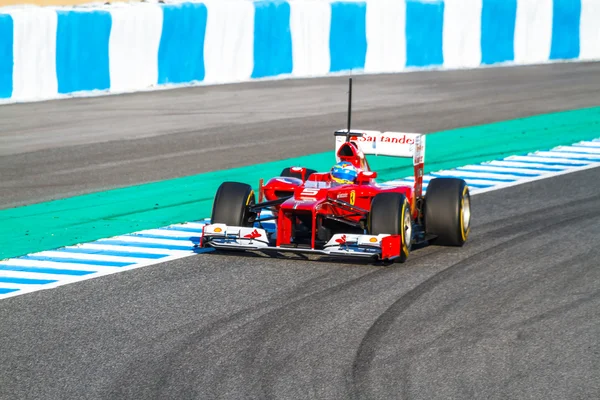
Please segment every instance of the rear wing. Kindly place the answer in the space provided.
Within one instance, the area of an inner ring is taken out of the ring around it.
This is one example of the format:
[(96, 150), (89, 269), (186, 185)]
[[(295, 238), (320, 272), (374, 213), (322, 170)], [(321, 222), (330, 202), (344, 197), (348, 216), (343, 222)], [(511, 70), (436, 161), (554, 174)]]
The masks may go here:
[(414, 194), (417, 198), (422, 196), (422, 186), (424, 171), (426, 135), (418, 133), (390, 132), (385, 132), (366, 130), (350, 130), (344, 129), (335, 132), (335, 152), (337, 161), (340, 162), (339, 150), (345, 143), (349, 142), (353, 144), (365, 155), (377, 155), (408, 158), (412, 158), (414, 169)]
[(413, 158), (413, 165), (424, 164), (425, 158), (425, 147), (426, 139), (425, 135), (418, 133), (390, 132), (384, 132), (368, 130), (350, 130), (349, 136), (347, 129), (335, 131), (335, 150), (337, 154), (341, 146), (348, 141), (355, 144), (360, 151), (367, 155), (377, 155), (409, 158)]
[[(352, 78), (349, 78), (348, 103), (347, 128), (343, 130), (339, 130), (334, 133), (335, 139), (335, 151), (337, 163), (340, 161), (340, 150), (344, 143), (350, 143), (354, 144), (361, 154), (357, 156), (364, 161), (364, 155), (379, 155), (396, 157), (413, 158), (414, 174), (414, 196), (418, 198), (422, 196), (422, 184), (424, 172), (425, 152), (425, 144), (426, 140), (425, 135), (418, 133), (388, 132), (384, 132), (368, 130), (361, 130), (351, 129), (352, 93)], [(413, 210), (414, 211), (415, 202), (412, 202)], [(368, 168), (368, 163), (365, 163)]]

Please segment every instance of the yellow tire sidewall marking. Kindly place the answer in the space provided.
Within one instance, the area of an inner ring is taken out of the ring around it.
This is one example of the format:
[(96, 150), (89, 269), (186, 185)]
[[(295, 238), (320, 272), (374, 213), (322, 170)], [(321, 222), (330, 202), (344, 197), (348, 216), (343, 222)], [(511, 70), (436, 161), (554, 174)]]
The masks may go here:
[(409, 251), (406, 238), (406, 231), (404, 226), (405, 214), (407, 211), (407, 202), (406, 199), (403, 203), (402, 210), (400, 218), (401, 218), (401, 222), (400, 220), (401, 225), (400, 227), (402, 231), (401, 235), (402, 241), (402, 250), (405, 256), (408, 256), (409, 252)]
[(461, 197), (460, 213), (459, 217), (460, 221), (460, 229), (461, 235), (463, 242), (467, 240), (470, 230), (470, 224), (469, 222), (469, 226), (465, 231), (464, 226), (464, 201), (468, 191), (468, 186), (465, 186)]

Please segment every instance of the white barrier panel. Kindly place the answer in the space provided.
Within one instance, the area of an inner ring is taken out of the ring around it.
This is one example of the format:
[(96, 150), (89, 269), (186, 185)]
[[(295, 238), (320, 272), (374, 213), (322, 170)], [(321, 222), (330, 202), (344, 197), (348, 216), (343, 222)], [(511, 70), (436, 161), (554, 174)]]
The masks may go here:
[(308, 1), (296, 0), (289, 2), (290, 6), (290, 25), (292, 40), (293, 68), (292, 76), (300, 77), (323, 76), (330, 72), (330, 60), (329, 41), (331, 17), (331, 7), (328, 1)]
[(365, 64), (365, 71), (370, 73), (391, 72), (398, 71), (404, 69), (406, 65), (406, 36), (405, 32), (406, 20), (406, 12), (404, 2), (393, 0), (371, 0), (367, 2), (366, 23), (367, 50)]
[(552, 40), (553, 18), (553, 0), (529, 0), (517, 2), (517, 13), (515, 25), (514, 50), (515, 52), (514, 57), (516, 63), (528, 64), (544, 62), (548, 60), (550, 55)]
[(251, 1), (211, 0), (205, 2), (208, 12), (204, 49), (205, 75), (204, 83), (221, 83), (243, 81), (249, 80), (252, 74), (254, 63), (254, 5)]
[(112, 26), (109, 44), (109, 54), (111, 90), (116, 92), (129, 91), (156, 85), (158, 78), (158, 69), (157, 56), (161, 39), (163, 15), (161, 8), (157, 5), (143, 3), (138, 7), (116, 7), (111, 10), (112, 20)]
[(477, 67), (481, 62), (481, 22), (482, 0), (445, 0), (443, 35), (443, 44), (444, 66), (450, 68), (460, 68)]
[(12, 10), (10, 14), (13, 19), (14, 28), (13, 55), (14, 60), (13, 75), (13, 90), (12, 97), (16, 99), (41, 99), (55, 97), (58, 91), (58, 82), (56, 74), (56, 43), (57, 15), (54, 10), (41, 8)]
[[(230, 83), (280, 75), (299, 77), (327, 76), (331, 73), (389, 73), (406, 71), (406, 65), (416, 68), (475, 68), (485, 64), (508, 63), (523, 65), (559, 60), (600, 60), (600, 0), (493, 0), (304, 0), (272, 1), (275, 6), (267, 4), (269, 0), (200, 0), (194, 4), (180, 2), (174, 4), (138, 3), (91, 6), (85, 9), (28, 7), (0, 9), (0, 102), (41, 100), (81, 91), (127, 92), (146, 89), (161, 84), (211, 84)], [(554, 10), (562, 15), (553, 16)]]
[(596, 0), (581, 0), (580, 40), (580, 58), (585, 60), (600, 59), (600, 1)]

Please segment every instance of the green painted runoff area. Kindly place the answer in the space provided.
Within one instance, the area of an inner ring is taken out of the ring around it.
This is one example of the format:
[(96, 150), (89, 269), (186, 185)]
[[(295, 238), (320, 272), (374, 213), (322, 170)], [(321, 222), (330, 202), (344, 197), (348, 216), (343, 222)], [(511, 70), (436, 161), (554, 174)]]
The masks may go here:
[[(333, 148), (334, 138), (332, 132), (322, 132), (331, 136), (331, 151), (307, 156), (220, 171), (212, 172), (73, 197), (9, 209), (0, 210), (0, 259), (15, 257), (26, 254), (167, 225), (181, 222), (198, 220), (210, 216), (214, 194), (221, 182), (230, 180), (245, 182), (257, 187), (259, 179), (277, 176), (283, 168), (291, 166), (303, 166), (326, 172), (335, 162)], [(595, 138), (600, 136), (600, 107), (541, 115), (520, 119), (427, 134), (426, 160), (425, 169), (429, 172), (497, 159), (503, 157), (535, 151)], [(373, 169), (377, 171), (381, 182), (413, 175), (410, 160), (370, 156), (369, 161)]]

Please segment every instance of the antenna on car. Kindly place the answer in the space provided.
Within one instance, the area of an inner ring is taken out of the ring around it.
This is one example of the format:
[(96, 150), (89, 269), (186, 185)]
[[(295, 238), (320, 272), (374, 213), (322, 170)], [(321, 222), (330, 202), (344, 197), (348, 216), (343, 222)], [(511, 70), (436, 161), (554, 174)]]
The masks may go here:
[(348, 103), (347, 125), (346, 142), (350, 142), (351, 119), (352, 103), (352, 78), (349, 78), (349, 82)]

